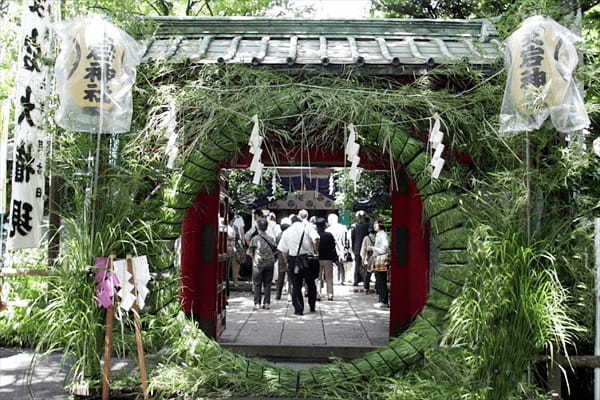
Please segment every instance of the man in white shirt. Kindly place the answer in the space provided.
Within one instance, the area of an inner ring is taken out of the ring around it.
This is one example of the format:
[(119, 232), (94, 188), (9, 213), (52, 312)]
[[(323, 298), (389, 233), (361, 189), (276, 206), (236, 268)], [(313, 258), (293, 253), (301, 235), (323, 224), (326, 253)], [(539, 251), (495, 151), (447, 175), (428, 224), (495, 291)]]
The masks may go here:
[(294, 219), (292, 225), (282, 233), (278, 246), (278, 250), (286, 257), (288, 266), (288, 274), (292, 282), (292, 302), (295, 311), (295, 315), (303, 315), (304, 305), (302, 294), (303, 281), (307, 283), (308, 299), (311, 313), (316, 311), (316, 292), (315, 278), (311, 273), (306, 262), (306, 256), (313, 256), (317, 255), (315, 249), (318, 249), (319, 234), (308, 224), (308, 212), (302, 209), (298, 214), (298, 218)]

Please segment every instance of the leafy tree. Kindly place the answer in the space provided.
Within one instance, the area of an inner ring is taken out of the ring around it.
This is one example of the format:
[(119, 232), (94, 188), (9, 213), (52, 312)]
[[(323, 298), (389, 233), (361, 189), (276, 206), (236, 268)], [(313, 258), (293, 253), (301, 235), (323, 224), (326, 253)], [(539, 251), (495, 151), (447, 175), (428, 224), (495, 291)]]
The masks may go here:
[(112, 15), (117, 14), (147, 15), (154, 16), (174, 16), (178, 15), (193, 16), (207, 15), (220, 16), (229, 16), (233, 15), (250, 16), (263, 15), (273, 6), (289, 8), (289, 0), (138, 0), (63, 0), (63, 4), (68, 11), (77, 14), (88, 11), (102, 11)]
[(592, 8), (598, 2), (593, 0), (572, 1), (568, 0), (523, 0), (516, 2), (501, 0), (481, 0), (477, 1), (463, 0), (372, 0), (374, 10), (381, 12), (385, 17), (414, 18), (481, 18), (499, 16), (505, 17), (518, 16), (520, 21), (522, 17), (536, 14), (555, 15), (557, 11), (562, 15), (566, 15), (581, 7), (583, 12)]

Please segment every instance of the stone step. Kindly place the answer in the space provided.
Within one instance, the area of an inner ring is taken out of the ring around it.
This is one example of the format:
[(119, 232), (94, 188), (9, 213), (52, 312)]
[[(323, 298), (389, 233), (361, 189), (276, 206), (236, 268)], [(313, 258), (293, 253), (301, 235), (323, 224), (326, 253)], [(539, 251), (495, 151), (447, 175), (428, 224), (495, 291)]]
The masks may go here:
[(347, 360), (357, 359), (362, 357), (367, 353), (379, 348), (375, 346), (299, 346), (289, 345), (252, 345), (232, 344), (222, 343), (221, 346), (233, 351), (247, 356), (264, 358), (270, 361), (280, 361), (310, 363), (325, 363), (330, 362), (332, 358)]

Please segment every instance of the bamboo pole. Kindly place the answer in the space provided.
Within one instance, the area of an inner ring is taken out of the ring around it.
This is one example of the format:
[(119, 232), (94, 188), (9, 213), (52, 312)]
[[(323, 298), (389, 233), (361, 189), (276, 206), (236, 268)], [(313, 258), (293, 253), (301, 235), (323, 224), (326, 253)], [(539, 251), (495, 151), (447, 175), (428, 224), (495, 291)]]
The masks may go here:
[(134, 285), (134, 289), (133, 289), (136, 300), (133, 305), (134, 323), (137, 352), (138, 364), (140, 371), (140, 377), (144, 400), (148, 400), (148, 381), (146, 368), (141, 330), (141, 322), (139, 314), (140, 312), (139, 306), (137, 302), (137, 298), (138, 294), (135, 285), (135, 275), (131, 255), (127, 255), (127, 265), (128, 271), (131, 275), (131, 280)]
[[(110, 375), (112, 343), (113, 339), (112, 335), (114, 314), (114, 302), (113, 305), (109, 306), (106, 311), (106, 327), (104, 345), (104, 363), (103, 367), (102, 390), (102, 400), (109, 400), (110, 396)], [(112, 266), (115, 256), (111, 255), (108, 260), (107, 271), (112, 272)]]

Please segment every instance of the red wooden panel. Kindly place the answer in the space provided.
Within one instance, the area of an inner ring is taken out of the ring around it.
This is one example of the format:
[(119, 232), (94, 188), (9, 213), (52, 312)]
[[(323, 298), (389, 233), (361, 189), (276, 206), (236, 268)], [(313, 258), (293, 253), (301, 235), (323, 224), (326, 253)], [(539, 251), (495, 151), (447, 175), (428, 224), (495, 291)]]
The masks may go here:
[[(216, 237), (218, 230), (219, 191), (218, 186), (210, 193), (199, 193), (191, 206), (187, 210), (182, 226), (181, 261), (182, 287), (181, 291), (183, 311), (194, 317), (203, 331), (212, 337), (217, 337), (217, 309), (216, 305), (217, 295), (217, 275), (219, 271), (218, 266), (218, 251)], [(202, 240), (208, 236), (213, 236), (211, 240)]]
[[(392, 198), (391, 267), (390, 331), (390, 336), (397, 336), (402, 332), (415, 315), (423, 309), (427, 297), (429, 270), (429, 242), (428, 231), (423, 221), (422, 202), (414, 181), (408, 180), (408, 193), (392, 192)], [(396, 233), (398, 227), (404, 227), (407, 231), (408, 242), (406, 246), (407, 254), (406, 265), (401, 265), (397, 263)]]

